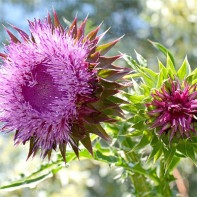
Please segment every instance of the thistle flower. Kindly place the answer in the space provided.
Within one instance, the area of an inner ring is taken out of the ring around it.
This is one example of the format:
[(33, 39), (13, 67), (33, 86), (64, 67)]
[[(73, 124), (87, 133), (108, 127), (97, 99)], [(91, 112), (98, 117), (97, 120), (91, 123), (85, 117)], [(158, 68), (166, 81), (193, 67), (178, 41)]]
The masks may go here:
[(151, 93), (153, 101), (145, 105), (149, 108), (154, 107), (154, 110), (148, 111), (150, 112), (146, 113), (152, 117), (156, 118), (154, 122), (149, 128), (157, 128), (157, 127), (161, 128), (159, 134), (160, 136), (164, 133), (170, 132), (170, 142), (175, 134), (177, 137), (182, 136), (184, 139), (184, 136), (190, 138), (190, 132), (196, 133), (194, 126), (195, 115), (197, 111), (197, 101), (196, 97), (197, 97), (196, 85), (191, 86), (184, 81), (181, 85), (178, 79), (173, 80), (169, 77), (168, 81), (165, 82), (159, 91), (155, 89), (155, 93)]
[[(77, 156), (79, 156), (78, 149), (79, 141), (86, 147), (89, 152), (93, 155), (92, 147), (89, 133), (93, 133), (107, 140), (111, 139), (99, 123), (104, 122), (114, 122), (113, 115), (123, 116), (118, 104), (113, 102), (114, 94), (118, 93), (120, 89), (126, 87), (116, 81), (128, 73), (128, 70), (114, 66), (112, 63), (121, 56), (107, 57), (103, 57), (121, 38), (104, 45), (98, 46), (99, 42), (106, 32), (97, 37), (100, 26), (85, 36), (84, 34), (87, 18), (82, 22), (81, 26), (77, 29), (77, 16), (69, 29), (64, 29), (60, 23), (56, 13), (54, 10), (54, 25), (51, 19), (50, 15), (42, 21), (40, 20), (29, 21), (29, 25), (31, 36), (15, 26), (11, 26), (21, 35), (21, 41), (16, 37), (5, 27), (11, 39), (9, 45), (5, 46), (6, 50), (5, 54), (0, 54), (4, 61), (0, 74), (0, 121), (4, 123), (0, 131), (16, 131), (14, 140), (16, 144), (30, 142), (28, 158), (35, 155), (40, 148), (41, 150), (41, 156), (50, 158), (52, 149), (56, 150), (58, 146), (63, 157), (66, 163), (66, 147), (69, 143)], [(119, 103), (124, 102), (119, 99)]]
[(137, 144), (131, 149), (134, 151), (145, 150), (147, 145), (151, 146), (148, 161), (149, 163), (152, 159), (154, 164), (159, 158), (164, 158), (164, 167), (166, 172), (170, 166), (175, 154), (178, 158), (181, 152), (181, 157), (191, 158), (195, 164), (197, 151), (196, 147), (197, 139), (196, 130), (197, 132), (197, 122), (196, 118), (197, 110), (197, 82), (196, 78), (197, 74), (197, 68), (193, 72), (186, 57), (182, 65), (177, 72), (174, 57), (167, 48), (158, 43), (149, 41), (166, 56), (166, 63), (164, 66), (159, 60), (159, 72), (156, 73), (148, 67), (147, 62), (141, 55), (136, 52), (137, 61), (130, 57), (124, 54), (123, 58), (127, 61), (128, 65), (134, 69), (136, 73), (128, 76), (133, 76), (132, 80), (133, 85), (130, 89), (130, 93), (123, 93), (131, 103), (131, 105), (127, 104), (123, 106), (123, 109), (128, 111), (131, 117), (127, 122), (132, 129), (130, 135)]

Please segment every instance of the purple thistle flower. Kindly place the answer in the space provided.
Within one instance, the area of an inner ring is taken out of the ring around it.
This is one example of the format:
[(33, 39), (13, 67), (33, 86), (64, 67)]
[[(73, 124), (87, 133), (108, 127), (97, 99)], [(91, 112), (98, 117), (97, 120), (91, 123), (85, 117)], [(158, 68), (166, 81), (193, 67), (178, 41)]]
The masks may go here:
[(159, 134), (160, 136), (164, 133), (170, 132), (170, 142), (176, 134), (177, 138), (179, 136), (190, 138), (190, 132), (196, 133), (194, 126), (194, 122), (196, 118), (195, 115), (197, 112), (197, 101), (196, 97), (197, 97), (196, 85), (191, 86), (184, 81), (181, 85), (178, 79), (173, 80), (170, 78), (162, 86), (159, 91), (155, 90), (155, 93), (152, 93), (153, 101), (146, 104), (149, 110), (154, 107), (154, 110), (152, 110), (147, 113), (150, 117), (154, 117), (156, 119), (154, 123), (149, 128), (157, 128), (157, 127), (161, 128)]
[(120, 39), (104, 45), (98, 46), (98, 43), (104, 34), (96, 36), (100, 26), (86, 36), (84, 35), (86, 20), (77, 29), (77, 17), (74, 21), (69, 29), (64, 30), (58, 19), (57, 15), (54, 10), (54, 25), (52, 22), (50, 15), (42, 21), (40, 20), (29, 21), (31, 35), (30, 37), (23, 31), (13, 26), (12, 27), (18, 31), (21, 36), (22, 41), (18, 40), (10, 31), (5, 28), (11, 39), (10, 44), (5, 46), (6, 50), (5, 54), (0, 54), (4, 61), (0, 74), (0, 121), (4, 123), (0, 131), (16, 131), (15, 140), (16, 144), (30, 142), (28, 159), (33, 153), (33, 157), (40, 148), (43, 159), (47, 154), (50, 159), (52, 149), (56, 150), (58, 144), (65, 162), (66, 147), (69, 143), (78, 157), (78, 147), (79, 141), (86, 147), (91, 154), (93, 154), (89, 133), (93, 133), (98, 135), (106, 140), (110, 139), (99, 123), (102, 122), (111, 122), (116, 121), (108, 116), (114, 113), (106, 114), (104, 109), (118, 110), (120, 117), (122, 112), (118, 105), (108, 99), (117, 93), (123, 86), (115, 81), (128, 73), (125, 69), (113, 66), (112, 63), (121, 56), (109, 57), (103, 57)]

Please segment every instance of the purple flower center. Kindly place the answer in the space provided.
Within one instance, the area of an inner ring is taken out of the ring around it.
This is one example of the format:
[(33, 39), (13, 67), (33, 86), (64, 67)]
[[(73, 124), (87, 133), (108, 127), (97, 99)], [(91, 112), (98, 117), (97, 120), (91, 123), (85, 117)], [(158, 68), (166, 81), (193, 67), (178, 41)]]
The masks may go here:
[(46, 111), (50, 111), (50, 106), (53, 102), (56, 99), (61, 97), (61, 92), (59, 91), (54, 83), (52, 76), (48, 73), (46, 68), (44, 65), (40, 64), (38, 65), (37, 65), (35, 69), (32, 70), (30, 78), (32, 79), (25, 84), (27, 85), (22, 86), (22, 93), (24, 97), (24, 100), (30, 104), (32, 108), (40, 112)]
[(174, 116), (179, 116), (183, 113), (180, 112), (183, 112), (183, 108), (182, 104), (168, 104), (167, 109), (169, 112), (170, 113)]

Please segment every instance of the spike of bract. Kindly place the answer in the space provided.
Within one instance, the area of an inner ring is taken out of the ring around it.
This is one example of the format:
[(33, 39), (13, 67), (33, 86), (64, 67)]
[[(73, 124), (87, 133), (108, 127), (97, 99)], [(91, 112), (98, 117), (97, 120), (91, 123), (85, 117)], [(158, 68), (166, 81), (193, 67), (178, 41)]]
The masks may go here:
[(110, 29), (109, 27), (107, 30), (97, 37), (98, 43), (100, 42), (100, 41), (106, 34)]
[[(108, 52), (119, 40), (119, 39), (106, 45), (98, 46), (98, 40), (103, 36), (95, 38), (100, 26), (90, 33), (85, 38), (84, 34), (87, 17), (78, 29), (77, 26), (77, 16), (67, 32), (63, 28), (54, 10), (54, 25), (49, 14), (43, 21), (39, 20), (29, 21), (30, 36), (15, 26), (11, 26), (26, 38), (20, 42), (11, 32), (6, 29), (12, 40), (6, 47), (6, 54), (0, 54), (4, 62), (0, 71), (0, 106), (2, 113), (0, 113), (0, 119), (8, 131), (16, 131), (15, 138), (15, 144), (30, 142), (28, 158), (37, 154), (38, 150), (41, 150), (41, 156), (51, 158), (51, 152), (59, 147), (59, 149), (64, 161), (66, 162), (66, 149), (67, 145), (71, 146), (78, 158), (79, 156), (79, 142), (93, 155), (90, 133), (93, 133), (108, 141), (110, 138), (100, 124), (102, 122), (115, 122), (114, 115), (121, 116), (122, 112), (117, 104), (110, 101), (110, 97), (116, 98), (114, 95), (127, 86), (116, 80), (127, 74), (124, 69), (117, 67), (115, 71), (107, 68), (107, 66), (115, 68), (110, 64), (121, 56), (110, 57), (106, 58), (100, 55)], [(2, 133), (5, 130), (1, 129)]]
[(51, 17), (48, 11), (48, 22), (50, 25), (54, 25), (52, 23)]
[(61, 32), (62, 31), (63, 34), (64, 30), (64, 29), (60, 22), (58, 17), (55, 11), (56, 10), (53, 10), (54, 14), (54, 21), (56, 29), (58, 26)]
[(85, 30), (85, 26), (87, 21), (87, 17), (82, 23), (77, 32), (77, 38), (75, 38), (79, 40), (81, 37), (84, 37)]
[(123, 37), (120, 37), (120, 38), (114, 41), (107, 44), (102, 45), (97, 47), (96, 51), (100, 51), (101, 55), (105, 55), (112, 47), (113, 49), (113, 46)]
[(20, 43), (20, 41), (7, 29), (3, 24), (3, 26), (7, 32), (11, 39), (14, 43)]
[(72, 36), (74, 38), (76, 38), (77, 34), (77, 14), (74, 20), (69, 29), (68, 34)]
[(3, 58), (7, 58), (8, 56), (6, 54), (0, 53), (0, 56)]
[(10, 24), (11, 28), (12, 27), (19, 32), (22, 37), (26, 42), (29, 38), (28, 34), (27, 34), (22, 30)]
[(100, 24), (97, 28), (89, 33), (88, 32), (87, 39), (91, 41), (95, 39), (97, 34), (99, 30), (101, 25)]

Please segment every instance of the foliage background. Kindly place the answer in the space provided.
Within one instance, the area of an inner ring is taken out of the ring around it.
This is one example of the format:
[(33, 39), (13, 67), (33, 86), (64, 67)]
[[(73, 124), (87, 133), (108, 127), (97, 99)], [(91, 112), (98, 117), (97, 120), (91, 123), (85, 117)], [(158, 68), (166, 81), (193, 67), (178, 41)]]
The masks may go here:
[[(103, 21), (102, 32), (109, 27), (112, 27), (104, 39), (111, 40), (125, 34), (125, 36), (120, 42), (110, 53), (116, 56), (118, 50), (134, 57), (134, 49), (141, 53), (148, 61), (148, 65), (155, 70), (157, 69), (157, 56), (162, 60), (162, 56), (147, 42), (147, 39), (159, 42), (168, 48), (173, 52), (178, 65), (182, 62), (186, 54), (192, 67), (195, 68), (197, 63), (197, 2), (194, 0), (168, 0), (164, 1), (160, 0), (107, 0), (58, 0), (54, 1), (48, 0), (0, 0), (0, 23), (6, 25), (10, 23), (22, 29), (28, 30), (28, 24), (26, 19), (33, 20), (34, 17), (45, 17), (47, 13), (47, 9), (51, 14), (53, 6), (61, 20), (65, 17), (68, 21), (72, 21), (77, 13), (80, 20), (84, 19), (89, 13), (89, 28), (98, 25)], [(46, 180), (32, 189), (26, 188), (12, 192), (1, 192), (0, 196), (4, 197), (31, 196), (45, 197), (49, 196), (56, 197), (60, 196), (71, 197), (83, 196), (86, 197), (99, 197), (103, 196), (110, 197), (129, 197), (130, 185), (129, 179), (123, 184), (120, 179), (113, 179), (120, 174), (119, 169), (91, 160), (72, 161), (70, 167), (63, 169), (52, 178)], [(33, 172), (38, 168), (40, 163), (47, 163), (37, 156), (33, 159), (26, 162), (27, 150), (25, 146), (14, 147), (12, 134), (8, 135), (1, 134), (0, 139), (0, 151), (1, 155), (0, 170), (0, 185), (4, 185), (10, 181), (9, 179), (14, 180), (20, 177), (16, 176), (26, 174)], [(195, 186), (197, 182), (196, 170), (189, 160), (183, 160), (183, 162), (178, 166), (189, 192), (190, 196), (197, 196), (197, 189)], [(8, 38), (4, 29), (0, 26), (0, 42), (6, 43), (6, 38)], [(119, 64), (124, 65), (123, 59)], [(1, 45), (0, 50), (3, 50), (3, 45)]]

